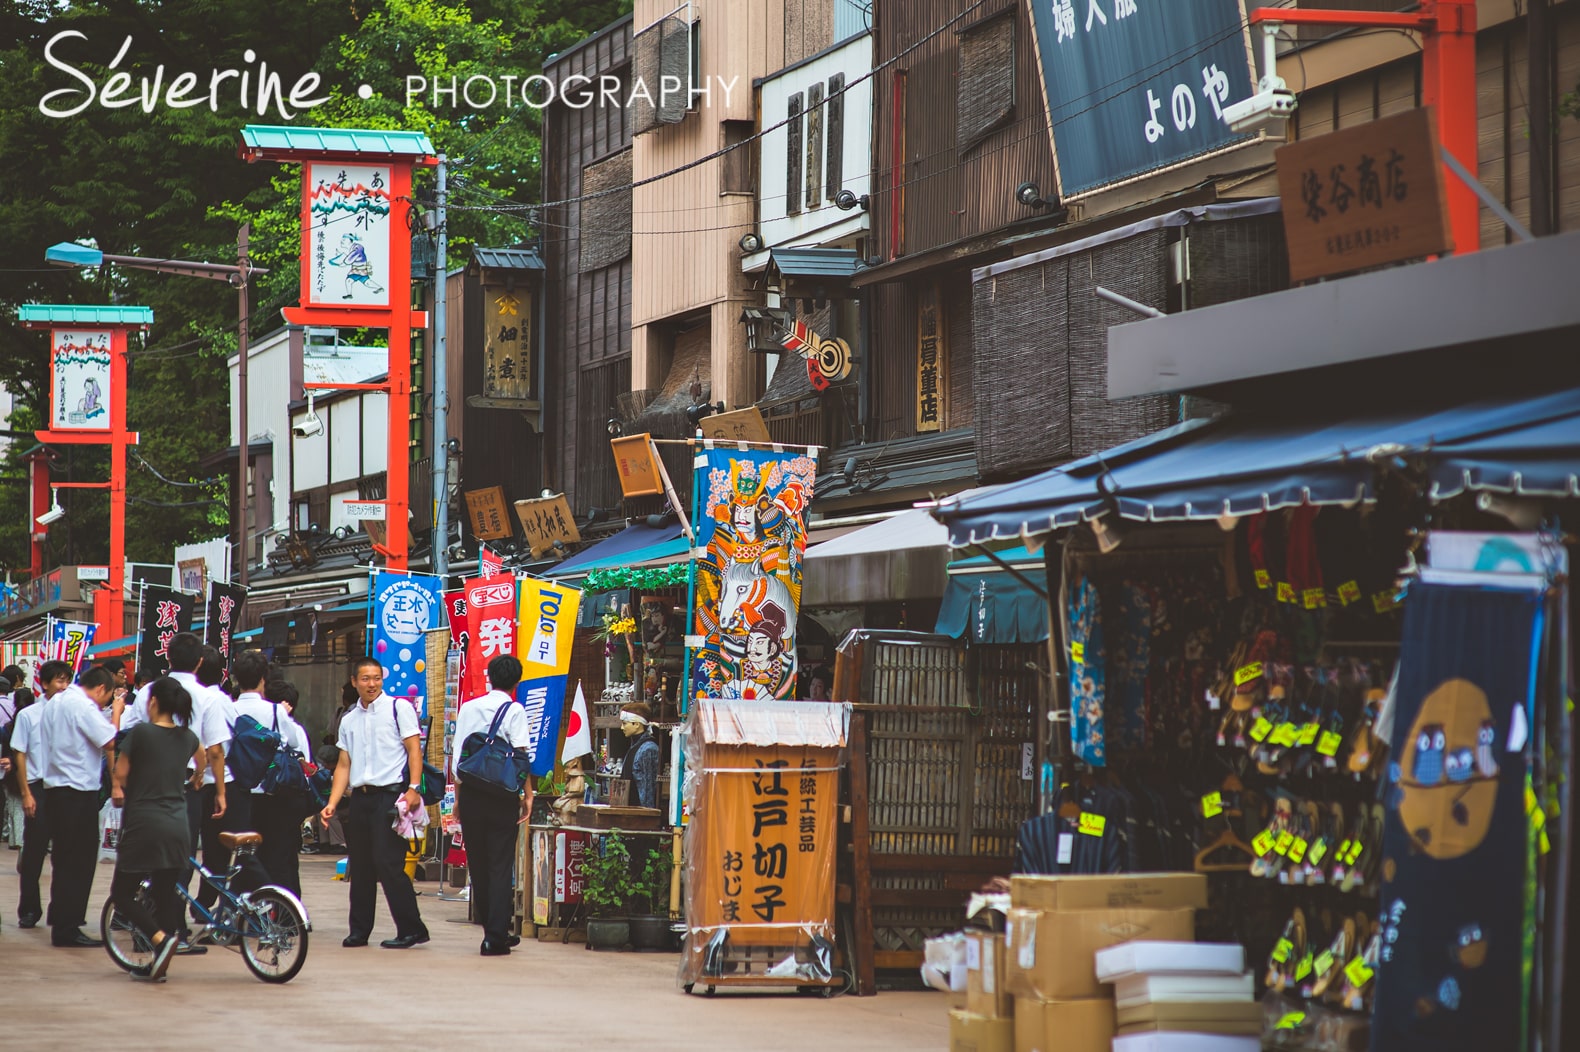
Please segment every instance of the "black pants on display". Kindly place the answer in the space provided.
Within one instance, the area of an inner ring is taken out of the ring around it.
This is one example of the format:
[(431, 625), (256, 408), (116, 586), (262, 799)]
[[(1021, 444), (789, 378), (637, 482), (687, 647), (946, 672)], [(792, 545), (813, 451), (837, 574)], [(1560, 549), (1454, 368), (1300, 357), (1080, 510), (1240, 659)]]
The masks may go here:
[[(172, 936), (180, 931), (182, 921), (182, 902), (177, 892), (177, 885), (183, 872), (179, 869), (157, 870), (149, 873), (129, 872), (117, 868), (113, 877), (111, 894), (120, 915), (151, 941), (155, 932), (161, 930)], [(151, 910), (138, 899), (137, 890), (144, 879), (150, 881)]]
[(374, 926), (376, 903), (376, 885), (381, 886), (396, 927), (396, 937), (429, 934), (419, 912), (414, 886), (404, 870), (408, 843), (391, 828), (396, 815), (395, 805), (400, 792), (394, 788), (365, 792), (354, 788), (343, 798), (339, 811), (343, 822), (348, 852), (348, 877), (350, 885), (349, 935), (366, 938), (371, 935)]
[(18, 862), (20, 881), (18, 912), (19, 918), (42, 915), (40, 884), (43, 865), (50, 848), (50, 834), (46, 816), (47, 808), (42, 780), (28, 785), (36, 805), (34, 816), (25, 818), (23, 828), (23, 845)]
[(57, 937), (69, 936), (79, 931), (85, 924), (98, 853), (98, 817), (100, 809), (98, 791), (59, 787), (45, 789), (50, 823), (52, 867), (50, 914), (52, 934)]
[(484, 928), (484, 936), (489, 943), (501, 945), (506, 942), (512, 917), (512, 876), (520, 814), (519, 799), (502, 793), (468, 787), (464, 782), (457, 786), (457, 800), (472, 889), (472, 914)]
[[(213, 817), (218, 789), (213, 785), (205, 785), (200, 793), (194, 794), (189, 791), (187, 795), (189, 824), (193, 817), (193, 798), (199, 797), (196, 814), (199, 822), (193, 837), (193, 844), (201, 844), (203, 866), (216, 875), (227, 872), (232, 862), (232, 852), (221, 845), (218, 838), (220, 833), (250, 831), (252, 793), (227, 785), (227, 808), (225, 814), (217, 819)], [(211, 911), (218, 900), (218, 891), (211, 885), (203, 884), (195, 895), (198, 904)], [(194, 920), (199, 918), (194, 911)]]
[(267, 873), (271, 882), (300, 895), (299, 858), (301, 846), (301, 823), (302, 805), (297, 801), (264, 794), (250, 794), (251, 800), (253, 829), (264, 837), (257, 856)]

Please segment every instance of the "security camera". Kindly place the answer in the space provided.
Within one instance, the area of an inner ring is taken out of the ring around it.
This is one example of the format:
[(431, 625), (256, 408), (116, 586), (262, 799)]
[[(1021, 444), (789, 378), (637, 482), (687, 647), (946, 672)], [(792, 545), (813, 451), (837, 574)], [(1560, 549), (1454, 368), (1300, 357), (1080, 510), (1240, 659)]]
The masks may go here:
[(300, 423), (293, 425), (292, 430), (293, 435), (304, 438), (319, 435), (323, 430), (323, 424), (321, 419), (315, 415), (308, 415)]
[(1279, 85), (1266, 90), (1262, 90), (1242, 101), (1224, 108), (1223, 118), (1233, 131), (1244, 131), (1253, 130), (1267, 123), (1288, 120), (1298, 108), (1298, 98), (1284, 86), (1281, 78), (1273, 77)]
[(36, 517), (36, 521), (39, 526), (47, 527), (64, 518), (66, 513), (64, 509), (57, 503), (48, 510)]

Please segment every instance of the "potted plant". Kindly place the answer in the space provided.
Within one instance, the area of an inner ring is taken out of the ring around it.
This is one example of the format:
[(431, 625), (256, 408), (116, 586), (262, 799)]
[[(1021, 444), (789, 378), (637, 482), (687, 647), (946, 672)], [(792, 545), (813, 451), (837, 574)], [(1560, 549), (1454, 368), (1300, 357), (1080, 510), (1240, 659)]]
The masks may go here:
[(658, 849), (648, 849), (637, 878), (637, 889), (631, 903), (631, 914), (628, 919), (632, 947), (638, 950), (669, 950), (674, 946), (667, 909), (672, 863), (669, 852)]
[(637, 895), (638, 883), (632, 872), (629, 850), (618, 830), (603, 838), (598, 852), (589, 852), (583, 863), (584, 886), (583, 896), (591, 911), (587, 932), (588, 949), (621, 949), (630, 941), (630, 923), (625, 913), (628, 903)]

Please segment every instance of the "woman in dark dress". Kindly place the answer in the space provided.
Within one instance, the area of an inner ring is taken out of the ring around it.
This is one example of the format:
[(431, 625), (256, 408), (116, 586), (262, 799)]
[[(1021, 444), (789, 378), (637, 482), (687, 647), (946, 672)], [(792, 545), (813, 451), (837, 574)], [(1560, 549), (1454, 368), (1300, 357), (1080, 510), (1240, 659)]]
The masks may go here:
[[(122, 830), (111, 893), (119, 913), (154, 945), (154, 961), (131, 971), (134, 977), (162, 981), (178, 945), (183, 910), (176, 889), (192, 849), (184, 792), (189, 760), (204, 764), (198, 737), (186, 726), (192, 719), (192, 698), (179, 681), (168, 677), (155, 681), (148, 703), (149, 721), (135, 725), (122, 741), (114, 771), (112, 801), (124, 808)], [(150, 912), (137, 898), (142, 881), (149, 880), (154, 910)]]

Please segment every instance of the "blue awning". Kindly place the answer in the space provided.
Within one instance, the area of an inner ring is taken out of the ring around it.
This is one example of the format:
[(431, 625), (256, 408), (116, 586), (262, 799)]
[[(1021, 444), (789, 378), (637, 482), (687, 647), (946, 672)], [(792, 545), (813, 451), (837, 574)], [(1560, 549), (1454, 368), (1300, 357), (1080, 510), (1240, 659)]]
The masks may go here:
[[(972, 644), (1043, 643), (1049, 636), (1047, 599), (984, 554), (948, 563), (948, 578), (935, 632), (957, 638), (965, 638)], [(1033, 581), (1045, 574), (1043, 560), (1022, 547), (994, 554)]]
[(1236, 415), (1189, 421), (1046, 472), (941, 504), (934, 514), (948, 527), (952, 546), (1039, 535), (1115, 510), (1124, 518), (1142, 521), (1206, 520), (1299, 505), (1349, 504), (1375, 500), (1375, 475), (1382, 465), (1406, 462), (1425, 471), (1431, 499), (1440, 500), (1479, 490), (1547, 497), (1580, 497), (1580, 387), (1532, 397), (1498, 399), (1436, 410), (1406, 409), (1338, 414), (1322, 419)]
[(559, 578), (584, 575), (592, 570), (616, 566), (633, 566), (665, 559), (674, 560), (687, 554), (690, 546), (679, 524), (655, 528), (644, 523), (638, 523), (579, 552), (546, 571), (545, 576)]

